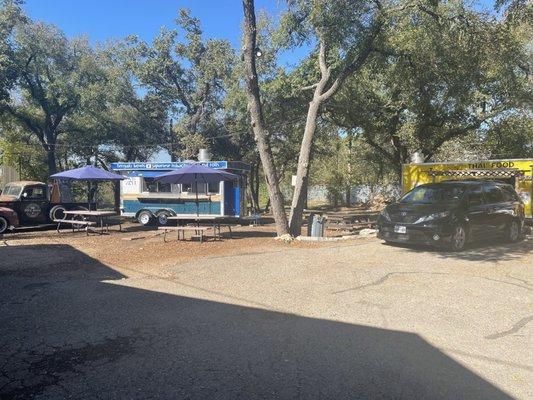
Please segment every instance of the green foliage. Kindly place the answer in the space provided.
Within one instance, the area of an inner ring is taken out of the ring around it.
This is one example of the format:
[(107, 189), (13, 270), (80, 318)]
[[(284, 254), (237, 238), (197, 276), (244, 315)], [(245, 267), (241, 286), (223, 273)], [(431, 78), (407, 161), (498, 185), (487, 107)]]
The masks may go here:
[[(347, 77), (339, 91), (321, 106), (312, 151), (311, 183), (326, 184), (337, 202), (348, 186), (390, 179), (414, 151), (420, 151), (430, 160), (532, 157), (531, 72), (532, 7), (529, 1), (498, 1), (502, 17), (494, 20), (458, 0), (448, 2), (418, 1), (386, 2), (342, 0), (287, 0), (287, 8), (276, 25), (265, 13), (258, 16), (258, 44), (264, 55), (257, 60), (265, 118), (271, 135), (269, 139), (283, 184), (287, 187), (296, 168), (312, 90), (302, 90), (321, 80), (317, 49), (320, 40), (327, 44), (326, 61), (333, 82), (360, 52), (374, 27), (380, 26), (369, 60), (357, 73)], [(205, 39), (199, 20), (180, 9), (173, 28), (164, 28), (151, 44), (133, 37), (104, 46), (91, 46), (85, 38), (69, 39), (54, 26), (30, 20), (21, 9), (19, 0), (0, 0), (0, 150), (3, 161), (21, 168), (23, 178), (46, 179), (46, 155), (52, 152), (56, 164), (63, 169), (97, 159), (102, 165), (114, 160), (147, 160), (164, 146), (175, 157), (194, 158), (200, 147), (209, 147), (214, 157), (244, 160), (258, 167), (259, 159), (250, 124), (239, 53), (224, 39)], [(277, 65), (279, 52), (301, 46), (309, 48), (309, 54), (291, 69)]]
[(377, 2), (361, 0), (287, 0), (287, 10), (282, 14), (277, 34), (275, 40), (281, 45), (287, 47), (297, 47), (304, 44), (311, 45), (316, 42), (316, 37), (320, 36), (325, 42), (334, 47), (339, 51), (353, 49), (359, 45), (372, 21), (371, 15), (376, 11)]
[[(148, 95), (158, 99), (167, 108), (167, 112), (175, 124), (174, 132), (179, 136), (169, 150), (178, 156), (187, 157), (192, 151), (191, 147), (195, 142), (199, 145), (201, 141), (190, 142), (187, 138), (195, 138), (197, 134), (206, 137), (210, 127), (216, 120), (216, 114), (220, 109), (225, 87), (231, 75), (235, 59), (235, 54), (229, 42), (225, 40), (211, 39), (205, 40), (202, 36), (199, 20), (190, 16), (189, 11), (181, 9), (176, 20), (177, 28), (171, 30), (163, 28), (151, 45), (144, 42), (133, 36), (129, 38), (128, 47), (123, 56), (139, 84), (147, 91)], [(184, 135), (183, 139), (178, 135)]]
[(361, 136), (399, 174), (402, 163), (407, 162), (414, 151), (421, 151), (429, 161), (444, 143), (483, 129), (498, 120), (499, 115), (522, 105), (527, 94), (527, 74), (518, 66), (528, 64), (524, 43), (514, 30), (503, 22), (492, 20), (468, 8), (461, 1), (437, 4), (427, 3), (394, 14), (395, 23), (387, 25), (382, 46), (375, 51), (373, 60), (358, 75), (351, 78), (343, 90), (327, 107), (327, 119), (346, 129), (359, 128)]
[[(6, 89), (0, 97), (0, 110), (3, 125), (2, 136), (10, 143), (25, 141), (24, 146), (41, 145), (48, 160), (48, 169), (52, 173), (58, 164), (63, 168), (83, 164), (93, 156), (102, 164), (124, 157), (133, 160), (145, 160), (159, 148), (158, 144), (168, 140), (168, 130), (166, 126), (166, 111), (159, 102), (149, 95), (141, 99), (134, 88), (132, 78), (121, 62), (115, 55), (121, 44), (112, 45), (108, 48), (91, 47), (85, 38), (68, 39), (54, 26), (32, 21), (12, 2), (0, 12), (1, 39), (0, 60), (9, 60), (8, 64), (0, 62), (0, 68), (12, 71), (8, 82), (1, 88)], [(153, 147), (146, 147), (151, 142)]]
[(16, 169), (19, 173), (21, 179), (44, 180), (48, 177), (45, 161), (45, 153), (41, 146), (28, 145), (28, 142), (21, 142), (20, 139), (23, 135), (15, 130), (11, 130), (10, 134), (6, 134), (6, 132), (0, 131), (0, 165), (7, 165)]
[(3, 50), (4, 56), (8, 56), (15, 70), (11, 85), (14, 90), (11, 96), (0, 99), (0, 109), (5, 121), (8, 120), (36, 138), (47, 153), (49, 172), (54, 172), (56, 168), (55, 148), (58, 138), (70, 130), (71, 119), (78, 113), (94, 86), (103, 83), (103, 75), (93, 51), (84, 39), (69, 40), (55, 27), (41, 23), (34, 23), (23, 17), (17, 19), (6, 41), (7, 46)]
[(16, 25), (24, 21), (24, 16), (18, 2), (6, 0), (4, 1), (0, 1), (0, 101), (7, 99), (15, 81), (17, 73), (11, 49), (11, 42), (13, 31)]
[(513, 115), (496, 122), (488, 131), (486, 135), (486, 145), (490, 153), (490, 157), (495, 159), (514, 158), (533, 158), (533, 118), (529, 115)]

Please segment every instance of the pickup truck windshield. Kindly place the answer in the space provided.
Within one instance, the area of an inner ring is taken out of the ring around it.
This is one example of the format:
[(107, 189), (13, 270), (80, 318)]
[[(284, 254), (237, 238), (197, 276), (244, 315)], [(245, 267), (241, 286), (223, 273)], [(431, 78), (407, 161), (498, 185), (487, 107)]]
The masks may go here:
[(17, 186), (13, 185), (9, 186), (10, 185), (6, 186), (2, 192), (2, 195), (7, 195), (19, 197), (21, 193), (23, 188), (22, 186)]
[(400, 203), (430, 204), (445, 203), (455, 203), (460, 201), (465, 191), (465, 187), (461, 186), (421, 186), (414, 189), (401, 198)]

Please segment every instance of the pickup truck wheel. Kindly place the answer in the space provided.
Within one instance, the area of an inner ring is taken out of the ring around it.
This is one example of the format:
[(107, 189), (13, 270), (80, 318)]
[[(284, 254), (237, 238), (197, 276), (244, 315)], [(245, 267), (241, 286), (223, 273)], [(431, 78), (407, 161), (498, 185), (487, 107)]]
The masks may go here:
[(64, 212), (66, 209), (64, 206), (60, 205), (54, 205), (56, 206), (52, 207), (49, 213), (49, 217), (52, 222), (55, 220), (62, 219), (65, 217)]
[(2, 217), (0, 217), (0, 234), (1, 234), (5, 233), (8, 229), (9, 228), (9, 224), (6, 218)]

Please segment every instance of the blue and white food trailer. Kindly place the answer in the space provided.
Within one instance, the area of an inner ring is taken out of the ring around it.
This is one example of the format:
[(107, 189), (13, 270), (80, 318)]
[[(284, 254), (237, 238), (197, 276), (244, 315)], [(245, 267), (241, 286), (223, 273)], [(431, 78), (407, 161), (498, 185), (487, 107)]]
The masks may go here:
[(120, 203), (121, 215), (134, 218), (144, 225), (156, 222), (161, 225), (167, 225), (169, 216), (180, 217), (184, 220), (198, 218), (206, 219), (227, 218), (239, 218), (245, 216), (246, 206), (244, 195), (250, 166), (244, 162), (234, 161), (206, 161), (200, 163), (210, 168), (223, 170), (238, 175), (239, 179), (234, 182), (198, 183), (198, 197), (195, 185), (187, 184), (162, 184), (155, 179), (165, 173), (190, 165), (192, 162), (118, 162), (110, 165), (113, 172), (123, 175), (126, 179), (121, 181), (120, 194)]

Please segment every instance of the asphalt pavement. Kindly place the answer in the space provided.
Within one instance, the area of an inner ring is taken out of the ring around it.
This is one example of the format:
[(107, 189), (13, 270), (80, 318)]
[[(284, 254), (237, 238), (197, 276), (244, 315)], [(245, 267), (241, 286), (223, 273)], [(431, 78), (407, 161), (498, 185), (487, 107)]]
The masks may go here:
[(476, 246), (463, 253), (449, 253), (420, 248), (387, 246), (373, 238), (306, 248), (281, 247), (240, 254), (200, 258), (166, 267), (159, 273), (130, 274), (104, 264), (72, 246), (59, 244), (0, 246), (0, 397), (4, 399), (475, 399), (533, 399), (533, 374), (532, 333), (533, 239), (514, 244)]

